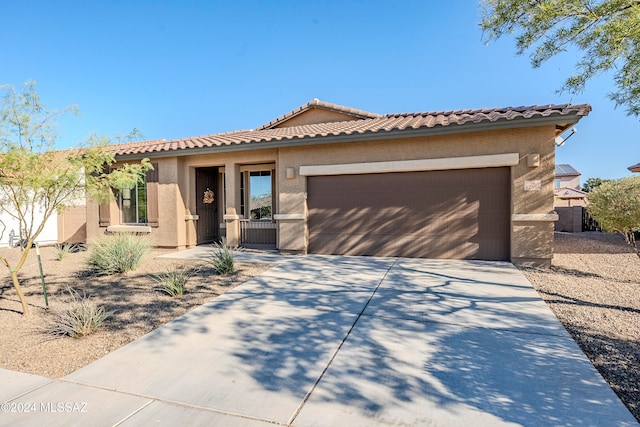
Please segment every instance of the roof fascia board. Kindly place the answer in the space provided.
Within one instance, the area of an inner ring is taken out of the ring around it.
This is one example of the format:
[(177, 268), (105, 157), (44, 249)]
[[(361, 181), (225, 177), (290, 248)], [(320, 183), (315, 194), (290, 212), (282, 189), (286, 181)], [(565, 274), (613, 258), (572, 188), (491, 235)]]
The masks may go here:
[(258, 141), (249, 143), (177, 150), (121, 155), (116, 156), (116, 160), (134, 160), (144, 158), (181, 157), (183, 156), (263, 149), (282, 148), (304, 145), (316, 145), (347, 142), (368, 141), (402, 138), (409, 138), (425, 136), (435, 136), (462, 133), (519, 128), (565, 124), (569, 127), (576, 124), (583, 116), (569, 115), (567, 116), (539, 117), (535, 118), (518, 118), (506, 121), (457, 124), (429, 128), (409, 129), (374, 132), (355, 133), (348, 135), (332, 135), (284, 139), (272, 141)]

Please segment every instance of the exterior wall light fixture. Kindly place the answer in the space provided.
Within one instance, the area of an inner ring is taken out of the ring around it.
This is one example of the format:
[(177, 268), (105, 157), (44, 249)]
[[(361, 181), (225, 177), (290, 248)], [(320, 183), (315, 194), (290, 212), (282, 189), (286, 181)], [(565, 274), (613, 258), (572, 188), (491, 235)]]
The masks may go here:
[(565, 143), (567, 139), (568, 139), (572, 136), (578, 131), (575, 127), (572, 127), (568, 136), (564, 137), (560, 135), (556, 136), (554, 141), (556, 146), (560, 147), (561, 146)]

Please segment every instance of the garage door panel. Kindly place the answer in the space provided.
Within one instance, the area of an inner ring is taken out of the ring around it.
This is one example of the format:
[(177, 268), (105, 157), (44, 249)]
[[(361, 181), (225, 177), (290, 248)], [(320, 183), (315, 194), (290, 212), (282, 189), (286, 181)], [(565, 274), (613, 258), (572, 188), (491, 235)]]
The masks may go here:
[(504, 235), (508, 230), (505, 231), (505, 224), (509, 224), (510, 220), (510, 214), (502, 212), (495, 212), (488, 216), (482, 216), (479, 218), (479, 222), (478, 226), (481, 234), (489, 236), (499, 236), (508, 237)]
[[(459, 241), (473, 240), (480, 232), (480, 227), (477, 221), (470, 217), (464, 218), (448, 218), (439, 216), (430, 220), (423, 218), (417, 218), (412, 222), (403, 224), (412, 228), (412, 233), (400, 233), (392, 223), (381, 224), (377, 227), (373, 226), (350, 223), (346, 226), (342, 227), (335, 223), (320, 232), (310, 231), (310, 241), (317, 243), (320, 237), (331, 235), (330, 239), (343, 242), (347, 239), (352, 238), (356, 241), (361, 241), (367, 238), (388, 244), (389, 240), (405, 238), (410, 240), (415, 240), (424, 236), (430, 236), (430, 244), (434, 244), (434, 239), (441, 240), (449, 246), (459, 244)], [(487, 239), (493, 237), (488, 233), (484, 233)]]
[(396, 236), (392, 235), (356, 235), (346, 236), (342, 234), (324, 234), (318, 236), (315, 245), (321, 246), (326, 249), (328, 254), (337, 254), (344, 253), (349, 255), (372, 256), (394, 256), (425, 258), (456, 259), (501, 259), (504, 249), (504, 242), (500, 239), (493, 239), (485, 238), (478, 241), (465, 241), (467, 235), (452, 236), (448, 239), (427, 240), (419, 239), (411, 235)]
[(465, 170), (308, 177), (309, 237), (309, 251), (313, 253), (441, 258), (485, 259), (506, 260), (509, 256), (510, 172), (508, 168)]
[(504, 225), (508, 220), (508, 216), (502, 212), (497, 212), (485, 217), (480, 216), (474, 211), (457, 212), (453, 215), (445, 215), (441, 213), (436, 215), (405, 214), (373, 215), (368, 214), (348, 215), (342, 218), (335, 215), (326, 215), (319, 209), (308, 222), (312, 234), (336, 233), (357, 234), (399, 234), (397, 222), (401, 222), (403, 227), (411, 230), (411, 235), (436, 234), (450, 234), (455, 233), (469, 236), (479, 233), (491, 235), (499, 235), (504, 234)]
[(401, 222), (403, 227), (411, 230), (411, 236), (430, 234), (439, 235), (450, 235), (454, 233), (465, 235), (477, 234), (482, 226), (487, 231), (496, 228), (496, 223), (486, 220), (486, 224), (480, 224), (475, 212), (459, 212), (454, 216), (444, 216), (440, 214), (429, 216), (415, 214), (393, 215), (379, 215), (375, 216), (363, 215), (352, 215), (342, 219), (328, 217), (323, 220), (309, 221), (310, 235), (324, 234), (328, 233), (335, 234), (397, 235), (402, 233), (398, 231), (397, 223)]

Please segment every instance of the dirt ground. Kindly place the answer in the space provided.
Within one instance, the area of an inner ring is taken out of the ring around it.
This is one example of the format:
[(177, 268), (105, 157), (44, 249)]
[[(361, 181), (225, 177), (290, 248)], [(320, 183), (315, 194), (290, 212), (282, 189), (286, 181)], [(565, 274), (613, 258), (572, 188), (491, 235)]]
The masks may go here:
[[(0, 368), (25, 372), (52, 378), (62, 377), (151, 331), (161, 325), (195, 308), (242, 283), (270, 267), (265, 264), (238, 264), (238, 272), (229, 276), (220, 276), (203, 261), (177, 261), (154, 258), (169, 251), (155, 251), (146, 257), (141, 267), (132, 273), (117, 276), (99, 277), (89, 275), (85, 266), (86, 252), (69, 254), (63, 261), (58, 261), (54, 247), (42, 247), (41, 252), (43, 270), (51, 308), (59, 306), (69, 287), (81, 294), (85, 294), (113, 314), (106, 321), (102, 329), (93, 334), (79, 338), (57, 337), (44, 334), (41, 330), (51, 313), (46, 309), (35, 249), (30, 252), (28, 261), (18, 274), (32, 315), (26, 317), (21, 314), (21, 306), (11, 282), (8, 271), (4, 265), (0, 265)], [(179, 298), (173, 298), (160, 291), (152, 276), (178, 265), (199, 271), (188, 281), (186, 294)], [(15, 259), (21, 254), (18, 248), (1, 248), (0, 254)]]
[(555, 253), (551, 269), (547, 270), (524, 269), (523, 272), (600, 373), (637, 419), (640, 421), (640, 258), (633, 253), (620, 235), (592, 232), (576, 233), (555, 233)]

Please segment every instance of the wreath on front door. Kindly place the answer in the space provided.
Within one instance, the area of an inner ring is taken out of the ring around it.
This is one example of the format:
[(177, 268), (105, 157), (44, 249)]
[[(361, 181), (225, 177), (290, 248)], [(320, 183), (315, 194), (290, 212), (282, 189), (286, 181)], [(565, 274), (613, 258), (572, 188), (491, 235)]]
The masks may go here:
[(214, 201), (214, 192), (208, 188), (207, 189), (204, 193), (203, 199), (203, 203), (208, 204), (212, 204)]

